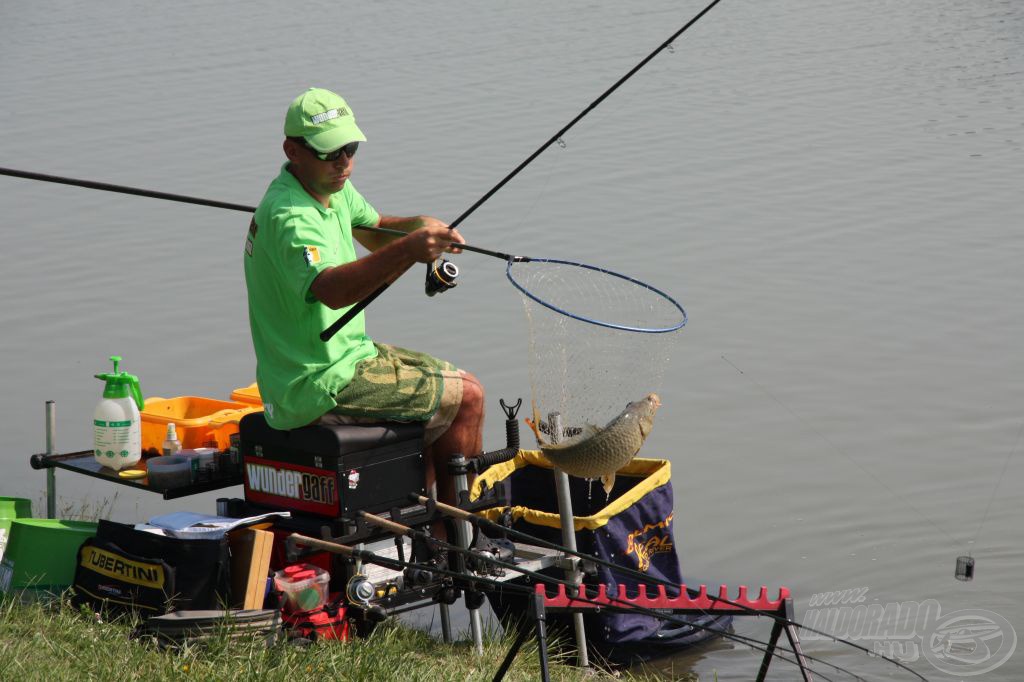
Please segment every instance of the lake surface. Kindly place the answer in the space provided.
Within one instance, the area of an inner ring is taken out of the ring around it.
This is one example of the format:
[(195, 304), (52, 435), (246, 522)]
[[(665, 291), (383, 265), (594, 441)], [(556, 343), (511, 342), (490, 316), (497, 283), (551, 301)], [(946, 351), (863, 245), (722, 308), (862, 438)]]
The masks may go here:
[[(789, 586), (799, 619), (823, 618), (810, 599), (827, 591), (866, 587), (866, 604), (939, 602), (942, 613), (997, 614), (1024, 635), (1024, 499), (1024, 314), (1024, 4), (1010, 0), (807, 1), (741, 2), (726, 0), (638, 74), (462, 225), (469, 242), (501, 251), (584, 261), (633, 275), (678, 297), (691, 318), (677, 338), (661, 391), (664, 406), (642, 454), (672, 460), (676, 540), (686, 575), (713, 583)], [(281, 164), (281, 125), (289, 100), (311, 84), (338, 90), (349, 100), (366, 135), (353, 177), (360, 191), (383, 212), (454, 218), (701, 8), (695, 2), (309, 3), (301, 10), (271, 2), (94, 3), (67, 1), (0, 4), (0, 165), (254, 205)], [(31, 496), (41, 514), (44, 475), (28, 468), (28, 455), (44, 450), (44, 400), (57, 400), (58, 449), (86, 450), (108, 356), (119, 353), (148, 396), (227, 396), (255, 378), (240, 260), (247, 215), (0, 176), (3, 247), (0, 252), (1, 495)], [(457, 290), (427, 300), (418, 268), (368, 309), (371, 335), (449, 358), (478, 375), (490, 392), (486, 447), (500, 447), (505, 436), (497, 398), (529, 397), (527, 327), (521, 303), (498, 261), (466, 253)], [(751, 679), (760, 659), (746, 647), (726, 642), (660, 666), (722, 680)], [(808, 640), (805, 651), (870, 679), (912, 679), (882, 662), (830, 643)], [(100, 504), (115, 494), (108, 484), (57, 473), (62, 508)], [(131, 522), (183, 506), (124, 488), (113, 499), (113, 518)], [(928, 661), (919, 631), (904, 655), (928, 679), (954, 679)], [(1019, 652), (981, 678), (1008, 681), (1024, 678), (1024, 658)], [(978, 562), (972, 583), (953, 579), (955, 559), (970, 552)], [(1012, 633), (1006, 627), (982, 644), (1002, 656)], [(767, 622), (737, 623), (737, 633), (765, 639)], [(187, 502), (213, 512), (214, 493)], [(775, 679), (792, 679), (793, 670), (776, 661)]]

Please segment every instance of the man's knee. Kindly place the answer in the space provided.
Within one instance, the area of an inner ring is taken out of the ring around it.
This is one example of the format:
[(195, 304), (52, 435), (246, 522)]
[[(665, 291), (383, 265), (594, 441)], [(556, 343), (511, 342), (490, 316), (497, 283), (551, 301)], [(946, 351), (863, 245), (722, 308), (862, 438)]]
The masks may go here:
[(477, 378), (472, 374), (468, 372), (462, 371), (463, 390), (462, 403), (459, 411), (468, 411), (479, 414), (483, 412), (484, 396), (484, 388)]

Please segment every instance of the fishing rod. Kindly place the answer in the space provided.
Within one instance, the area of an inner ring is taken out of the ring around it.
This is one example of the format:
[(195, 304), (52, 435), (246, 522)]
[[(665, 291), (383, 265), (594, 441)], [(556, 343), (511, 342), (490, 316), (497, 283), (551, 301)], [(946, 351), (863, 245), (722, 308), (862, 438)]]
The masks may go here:
[[(529, 587), (508, 584), (500, 581), (435, 567), (431, 565), (391, 558), (331, 541), (293, 534), (286, 540), (292, 547), (296, 544), (401, 571), (408, 568), (414, 568), (454, 578), (469, 583), (529, 596), (535, 592)], [(767, 642), (743, 635), (685, 620), (676, 616), (633, 604), (610, 596), (609, 601), (618, 602), (623, 605), (601, 604), (602, 608), (616, 611), (641, 613), (673, 624), (690, 626), (711, 632), (740, 643), (794, 665), (800, 665), (799, 660), (786, 657), (782, 652), (769, 650)], [(436, 539), (422, 532), (363, 512), (362, 516), (370, 523), (387, 522), (380, 525), (399, 534), (414, 537), (421, 535), (443, 548), (473, 557), (503, 568), (516, 571), (545, 584), (571, 586), (568, 582), (514, 565), (486, 555), (474, 553), (467, 549)], [(850, 671), (817, 657), (801, 654), (804, 659), (820, 663), (859, 680), (865, 679)], [(826, 680), (832, 679), (815, 670), (810, 670), (815, 674)]]
[[(542, 584), (577, 589), (575, 583), (521, 567), (485, 553), (474, 552), (469, 549), (436, 538), (420, 530), (365, 511), (361, 511), (357, 514), (367, 522), (394, 534), (429, 543), (472, 559), (480, 560), (503, 569), (515, 571)], [(607, 604), (576, 595), (571, 600), (595, 605), (618, 612), (635, 612), (678, 625), (686, 625), (732, 639), (756, 648), (753, 644), (771, 646), (766, 642), (754, 638), (736, 634), (720, 628), (689, 621), (655, 609), (642, 606), (613, 595), (606, 595)], [(798, 658), (793, 660), (772, 652), (784, 661), (800, 666), (800, 659), (812, 660), (859, 679), (864, 679), (849, 671), (824, 660), (789, 649)], [(750, 609), (738, 604), (734, 605), (758, 615), (772, 615)], [(521, 592), (517, 586), (500, 583), (503, 590), (511, 586), (515, 592)], [(707, 611), (698, 608), (704, 616), (712, 616)], [(526, 593), (533, 594), (529, 587)], [(767, 649), (758, 649), (767, 654)], [(719, 598), (717, 601), (729, 602)]]
[[(673, 42), (721, 1), (713, 0), (708, 5), (636, 65), (523, 161), (449, 225), (449, 229), (454, 229), (481, 205), (502, 188), (548, 148), (559, 140), (574, 126), (663, 50), (670, 48)], [(224, 202), (93, 181), (89, 181), (5, 168), (0, 168), (0, 174), (23, 178), (78, 186), (87, 188), (135, 195), (184, 203), (248, 212), (255, 212), (254, 207), (228, 202)], [(388, 281), (364, 299), (356, 303), (337, 321), (321, 332), (320, 339), (326, 342), (390, 286)], [(505, 259), (510, 262), (527, 262), (534, 259), (481, 249), (463, 244), (455, 247)], [(580, 266), (582, 264), (562, 262), (568, 265)]]
[[(686, 324), (687, 316), (681, 305), (665, 292), (632, 277), (588, 264), (556, 259), (527, 257), (465, 244), (457, 244), (453, 248), (477, 253), (499, 259), (506, 263), (506, 276), (514, 287), (537, 303), (559, 314), (592, 324), (625, 331), (648, 333), (663, 333), (677, 330)], [(513, 267), (518, 264), (533, 264), (537, 267), (559, 268), (573, 268), (577, 274), (600, 278), (604, 285), (613, 282), (620, 286), (633, 287), (644, 296), (659, 297), (678, 312), (679, 317), (671, 323), (662, 322), (655, 326), (624, 325), (613, 321), (603, 321), (577, 311), (566, 310), (566, 306), (550, 301), (547, 295), (539, 295), (518, 279)], [(10, 176), (159, 199), (176, 202), (227, 209), (250, 213), (256, 211), (255, 207), (234, 203), (113, 184), (0, 167), (0, 175)], [(353, 229), (402, 237), (408, 235), (405, 231), (362, 225), (352, 225)], [(441, 281), (439, 286), (427, 287), (428, 296), (453, 285), (448, 282)], [(332, 326), (320, 333), (320, 339), (327, 342), (337, 330)]]
[[(529, 156), (453, 221), (449, 225), (449, 229), (454, 229), (459, 225), (480, 206), (488, 200), (553, 144), (560, 141), (567, 132), (663, 50), (670, 48), (673, 42), (721, 1), (713, 0), (708, 5), (636, 65)], [(321, 339), (325, 341), (329, 339), (371, 303), (390, 286), (390, 282), (386, 282), (364, 299), (354, 305), (334, 323), (322, 332)]]
[(8, 168), (0, 167), (1, 175), (81, 187), (98, 190), (160, 199), (175, 202), (247, 212), (255, 212), (255, 207), (234, 203), (206, 199), (115, 184), (85, 180)]
[[(240, 204), (139, 188), (122, 185), (73, 178), (0, 167), (0, 175), (22, 178), (125, 194), (165, 200), (175, 202), (254, 213), (257, 207)], [(504, 261), (527, 262), (532, 259), (465, 244), (459, 244), (457, 248), (497, 258)], [(403, 237), (408, 235), (405, 231), (362, 225), (352, 225), (353, 229)]]
[[(433, 499), (413, 493), (409, 498), (428, 508), (433, 507), (445, 515), (457, 520), (465, 521), (479, 528), (483, 528), (550, 549), (556, 550), (585, 561), (609, 568), (623, 575), (659, 585), (678, 589), (679, 585), (625, 566), (594, 556), (586, 554), (523, 532), (502, 525), (483, 517)], [(871, 650), (856, 643), (779, 615), (757, 611), (743, 604), (708, 593), (706, 596), (713, 601), (729, 605), (749, 613), (768, 617), (776, 622), (797, 627), (805, 631), (823, 636), (837, 644), (841, 644), (854, 648), (871, 656), (881, 658), (910, 673), (922, 681), (927, 682), (927, 678), (897, 660)], [(697, 590), (687, 587), (688, 596), (695, 597), (701, 593)]]

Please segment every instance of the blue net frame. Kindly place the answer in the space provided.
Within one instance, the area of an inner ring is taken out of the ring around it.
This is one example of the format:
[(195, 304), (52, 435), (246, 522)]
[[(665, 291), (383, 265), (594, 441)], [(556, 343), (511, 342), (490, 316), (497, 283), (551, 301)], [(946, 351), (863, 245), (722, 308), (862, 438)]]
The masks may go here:
[[(506, 276), (516, 289), (535, 302), (555, 312), (580, 321), (613, 329), (631, 332), (656, 334), (677, 331), (687, 324), (688, 317), (686, 311), (675, 299), (663, 291), (632, 277), (603, 268), (582, 263), (558, 259), (536, 258), (511, 258), (507, 261)], [(647, 290), (671, 304), (679, 314), (679, 321), (668, 326), (650, 327), (620, 324), (582, 315), (554, 304), (537, 295), (517, 280), (513, 273), (513, 266), (519, 263), (544, 263), (582, 268), (620, 279)]]

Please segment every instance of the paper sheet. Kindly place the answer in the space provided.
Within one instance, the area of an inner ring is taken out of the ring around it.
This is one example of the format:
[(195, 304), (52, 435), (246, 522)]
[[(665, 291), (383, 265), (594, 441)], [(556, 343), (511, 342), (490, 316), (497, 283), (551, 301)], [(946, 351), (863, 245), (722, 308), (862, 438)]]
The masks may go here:
[(183, 511), (152, 517), (147, 524), (138, 524), (134, 527), (139, 530), (173, 537), (193, 539), (219, 539), (232, 529), (257, 523), (270, 518), (290, 518), (290, 512), (274, 512), (243, 518), (234, 518)]

